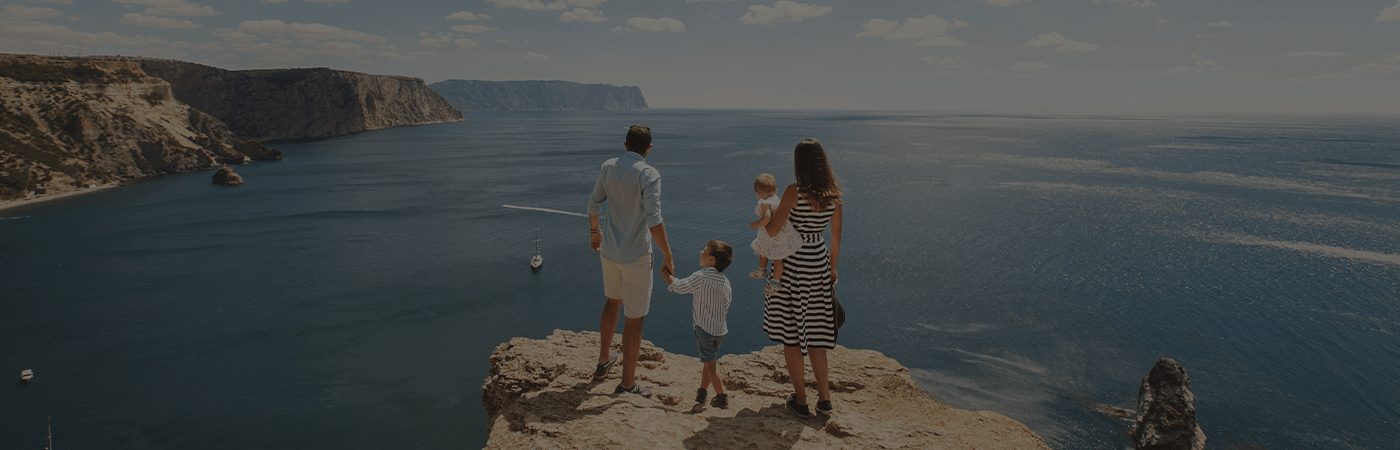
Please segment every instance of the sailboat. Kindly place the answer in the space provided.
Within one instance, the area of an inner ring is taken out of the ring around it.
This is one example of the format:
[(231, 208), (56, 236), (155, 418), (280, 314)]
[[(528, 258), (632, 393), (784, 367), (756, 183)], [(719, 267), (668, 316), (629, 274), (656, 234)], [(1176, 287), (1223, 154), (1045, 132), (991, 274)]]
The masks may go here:
[(31, 382), (34, 377), (34, 373), (32, 369), (22, 369), (20, 377), (20, 384), (27, 384)]
[[(531, 259), (529, 264), (532, 271), (539, 271), (543, 265), (543, 259), (540, 247), (541, 240), (537, 238), (534, 241), (534, 254)], [(538, 228), (537, 231), (537, 236), (538, 234)]]
[(45, 440), (45, 445), (44, 450), (54, 450), (53, 444), (52, 421), (52, 417), (48, 417), (48, 434)]

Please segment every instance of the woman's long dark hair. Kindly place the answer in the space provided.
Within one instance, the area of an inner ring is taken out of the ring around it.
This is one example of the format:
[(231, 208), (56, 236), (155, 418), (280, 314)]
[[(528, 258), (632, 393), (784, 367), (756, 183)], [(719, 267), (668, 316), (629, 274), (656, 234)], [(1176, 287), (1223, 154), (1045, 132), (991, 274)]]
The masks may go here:
[(799, 195), (805, 196), (808, 203), (817, 211), (824, 211), (839, 203), (842, 192), (837, 178), (829, 163), (827, 155), (818, 139), (807, 138), (798, 143), (795, 149), (794, 156), (796, 185), (799, 191)]

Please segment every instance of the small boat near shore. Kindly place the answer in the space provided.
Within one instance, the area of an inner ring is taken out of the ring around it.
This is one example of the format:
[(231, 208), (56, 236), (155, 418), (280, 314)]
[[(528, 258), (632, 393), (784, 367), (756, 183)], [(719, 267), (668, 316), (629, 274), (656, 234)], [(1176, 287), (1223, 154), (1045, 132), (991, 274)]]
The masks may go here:
[(535, 246), (534, 250), (534, 254), (531, 259), (529, 264), (532, 271), (538, 271), (542, 269), (543, 263), (543, 259), (540, 247), (540, 239), (536, 238), (534, 242)]
[(34, 377), (34, 373), (32, 369), (23, 369), (20, 374), (20, 384), (28, 384), (32, 381)]

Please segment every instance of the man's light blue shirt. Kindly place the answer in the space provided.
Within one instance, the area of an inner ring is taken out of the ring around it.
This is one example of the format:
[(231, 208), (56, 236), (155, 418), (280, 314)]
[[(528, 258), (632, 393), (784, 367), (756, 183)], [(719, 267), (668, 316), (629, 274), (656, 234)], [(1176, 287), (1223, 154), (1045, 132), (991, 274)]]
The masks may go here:
[(612, 261), (622, 263), (634, 261), (651, 253), (651, 241), (650, 228), (662, 223), (660, 195), (660, 173), (647, 163), (644, 157), (634, 152), (627, 151), (621, 156), (610, 159), (603, 163), (589, 201), (588, 208), (589, 214), (602, 214), (605, 201), (607, 208), (601, 228), (603, 239), (600, 251), (602, 256)]

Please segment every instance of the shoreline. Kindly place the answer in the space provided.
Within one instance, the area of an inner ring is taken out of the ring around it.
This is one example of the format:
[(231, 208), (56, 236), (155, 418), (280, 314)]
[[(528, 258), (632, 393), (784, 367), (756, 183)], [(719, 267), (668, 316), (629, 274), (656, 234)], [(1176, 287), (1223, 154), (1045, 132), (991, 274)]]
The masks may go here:
[(55, 200), (79, 196), (103, 191), (122, 186), (123, 183), (118, 182), (89, 187), (55, 194), (49, 194), (25, 199), (21, 199), (0, 201), (0, 212), (6, 211), (26, 206), (43, 203)]

